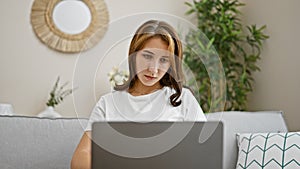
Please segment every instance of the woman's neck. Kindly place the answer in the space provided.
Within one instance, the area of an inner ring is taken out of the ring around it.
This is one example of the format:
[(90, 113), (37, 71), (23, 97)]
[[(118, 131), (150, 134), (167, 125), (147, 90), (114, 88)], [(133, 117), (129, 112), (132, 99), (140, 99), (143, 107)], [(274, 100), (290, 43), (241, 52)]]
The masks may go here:
[(131, 95), (136, 96), (144, 95), (152, 93), (158, 90), (163, 88), (163, 87), (159, 82), (155, 84), (152, 86), (146, 86), (142, 84), (139, 80), (137, 80), (133, 87), (128, 90), (128, 91)]

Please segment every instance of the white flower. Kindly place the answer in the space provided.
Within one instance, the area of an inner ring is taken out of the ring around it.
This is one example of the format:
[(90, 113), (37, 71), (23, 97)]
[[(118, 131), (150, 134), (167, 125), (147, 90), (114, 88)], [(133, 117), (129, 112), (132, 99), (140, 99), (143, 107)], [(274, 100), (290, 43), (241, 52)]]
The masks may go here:
[(111, 71), (108, 74), (109, 80), (112, 86), (115, 87), (116, 85), (120, 85), (124, 84), (125, 81), (128, 80), (129, 75), (128, 71), (122, 70), (121, 72), (118, 67), (113, 67)]
[(114, 77), (114, 81), (115, 81), (117, 85), (119, 85), (123, 84), (123, 78), (120, 74), (116, 74)]

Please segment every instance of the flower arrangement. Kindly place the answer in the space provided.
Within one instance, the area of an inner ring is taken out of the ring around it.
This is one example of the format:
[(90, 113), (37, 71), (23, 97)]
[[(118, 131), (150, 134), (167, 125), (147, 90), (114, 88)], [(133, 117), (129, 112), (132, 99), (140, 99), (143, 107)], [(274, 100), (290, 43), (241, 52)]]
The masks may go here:
[(115, 66), (116, 67), (113, 67), (112, 71), (111, 71), (108, 73), (109, 81), (114, 88), (116, 85), (120, 85), (124, 84), (125, 81), (128, 80), (129, 76), (129, 72), (124, 70), (119, 70), (119, 68)]
[(74, 89), (68, 89), (64, 90), (64, 89), (68, 83), (69, 82), (66, 82), (62, 85), (59, 87), (60, 76), (59, 78), (59, 75), (52, 90), (50, 93), (50, 97), (47, 102), (46, 105), (49, 106), (53, 107), (53, 108), (57, 105), (62, 102), (65, 97), (73, 93)]

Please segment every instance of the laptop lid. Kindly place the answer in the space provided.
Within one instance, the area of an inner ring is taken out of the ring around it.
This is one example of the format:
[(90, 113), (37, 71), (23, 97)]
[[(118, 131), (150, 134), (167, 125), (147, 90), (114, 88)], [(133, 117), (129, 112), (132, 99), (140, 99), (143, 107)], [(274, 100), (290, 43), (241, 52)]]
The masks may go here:
[(179, 169), (187, 168), (190, 169), (197, 169), (201, 168), (206, 169), (222, 169), (223, 163), (223, 124), (220, 122), (213, 122), (155, 122), (147, 123), (125, 122), (95, 122), (92, 127), (92, 169), (141, 169), (139, 168), (148, 169), (168, 169), (166, 168)]

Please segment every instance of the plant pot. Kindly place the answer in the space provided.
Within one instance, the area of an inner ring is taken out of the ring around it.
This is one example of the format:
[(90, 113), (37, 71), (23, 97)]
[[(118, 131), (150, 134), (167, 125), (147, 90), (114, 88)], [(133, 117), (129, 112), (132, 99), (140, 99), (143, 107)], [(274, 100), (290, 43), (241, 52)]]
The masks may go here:
[(49, 105), (46, 109), (37, 115), (39, 117), (55, 118), (63, 117), (59, 114), (59, 113), (54, 110), (54, 107), (50, 106)]
[(0, 115), (14, 115), (14, 113), (13, 106), (10, 104), (0, 103)]

